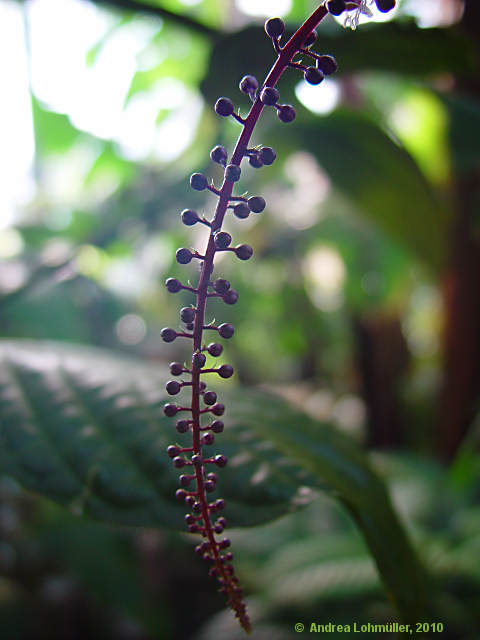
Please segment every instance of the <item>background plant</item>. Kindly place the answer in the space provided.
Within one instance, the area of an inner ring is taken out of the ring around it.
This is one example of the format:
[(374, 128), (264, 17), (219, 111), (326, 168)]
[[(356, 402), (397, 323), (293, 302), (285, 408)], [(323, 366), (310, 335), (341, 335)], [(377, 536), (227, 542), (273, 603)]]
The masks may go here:
[[(478, 539), (476, 443), (471, 419), (478, 396), (475, 203), (477, 159), (475, 11), (469, 6), (459, 26), (421, 30), (397, 17), (395, 24), (363, 27), (353, 35), (335, 26), (321, 34), (323, 51), (335, 53), (340, 65), (342, 108), (321, 117), (299, 107), (296, 126), (276, 140), (278, 124), (264, 120), (257, 141), (275, 146), (280, 161), (266, 171), (247, 174), (249, 192), (264, 194), (272, 211), (247, 230), (232, 230), (257, 249), (255, 266), (222, 263), (222, 271), (237, 287), (241, 298), (229, 315), (239, 335), (226, 353), (243, 385), (268, 381), (278, 390), (295, 388), (293, 400), (325, 422), (334, 422), (375, 448), (394, 449), (375, 464), (389, 484), (423, 563), (432, 575), (431, 591), (452, 633), (475, 637), (479, 577), (473, 559)], [(217, 96), (231, 94), (233, 77), (261, 73), (262, 25), (219, 36), (223, 20), (214, 3), (202, 3), (195, 11), (174, 3), (161, 9), (164, 25), (130, 16), (112, 18), (101, 44), (90, 49), (89, 62), (97, 72), (120, 35), (135, 31), (147, 46), (132, 81), (130, 104), (139, 110), (150, 91), (158, 96), (167, 77), (177, 77), (191, 88), (201, 81), (206, 103), (193, 146), (161, 172), (132, 162), (138, 150), (87, 134), (68, 104), (66, 118), (33, 71), (37, 190), (35, 199), (3, 234), (1, 333), (7, 338), (61, 339), (127, 351), (156, 361), (148, 373), (124, 364), (90, 352), (80, 352), (48, 345), (4, 343), (2, 377), (2, 460), (7, 476), (91, 516), (125, 524), (157, 526), (133, 532), (84, 523), (22, 493), (7, 479), (2, 486), (2, 563), (5, 591), (1, 622), (14, 638), (29, 621), (39, 630), (52, 618), (59, 638), (67, 632), (59, 624), (59, 604), (102, 636), (191, 635), (181, 608), (192, 609), (192, 598), (175, 598), (191, 580), (193, 594), (205, 569), (192, 558), (190, 543), (166, 533), (168, 525), (182, 527), (183, 508), (168, 498), (175, 492), (175, 478), (163, 465), (170, 426), (162, 427), (161, 373), (170, 356), (157, 340), (164, 321), (177, 322), (161, 284), (171, 272), (175, 248), (189, 241), (178, 228), (178, 217), (187, 197), (193, 208), (205, 205), (186, 194), (185, 173), (204, 162), (213, 143), (232, 144), (235, 128), (219, 130), (210, 109)], [(241, 529), (231, 534), (248, 591), (258, 598), (253, 608), (260, 625), (288, 635), (298, 617), (335, 613), (337, 618), (387, 619), (393, 614), (378, 584), (378, 575), (357, 532), (338, 506), (320, 501), (265, 528)], [(225, 454), (240, 462), (221, 474), (233, 524), (257, 524), (278, 516), (310, 497), (302, 487), (328, 486), (338, 496), (344, 471), (364, 464), (346, 439), (330, 441), (327, 432), (310, 427), (325, 454), (321, 471), (311, 466), (305, 450), (292, 452), (290, 428), (298, 434), (298, 421), (274, 398), (271, 410), (287, 417), (284, 430), (268, 429), (268, 418), (255, 420), (266, 399), (242, 390), (240, 407), (227, 401), (243, 439), (226, 442)], [(192, 623), (196, 628), (223, 605), (207, 582)], [(65, 167), (73, 167), (75, 185), (86, 179), (81, 192), (68, 193)], [(202, 632), (233, 637), (219, 617)], [(365, 508), (381, 520), (376, 491), (374, 481)], [(282, 100), (293, 102), (297, 76), (282, 84)], [(455, 458), (447, 470), (431, 460), (433, 450)], [(33, 45), (37, 36), (33, 3), (27, 15)], [(326, 462), (336, 460), (341, 449), (342, 473), (335, 474)], [(288, 19), (296, 25), (305, 9), (294, 5)], [(299, 590), (287, 607), (280, 587)], [(403, 148), (392, 142), (378, 123), (392, 128)], [(60, 80), (57, 57), (50, 59), (49, 73)], [(278, 355), (273, 360), (263, 355), (266, 339)], [(308, 181), (316, 190), (299, 206)], [(193, 91), (184, 105), (202, 106)], [(175, 111), (161, 113), (159, 123), (168, 123)], [(400, 447), (416, 457), (397, 457)], [(53, 442), (63, 443), (56, 455), (51, 452)], [(403, 537), (389, 534), (389, 546)], [(100, 557), (110, 564), (99, 572)], [(16, 156), (10, 153), (6, 176)], [(40, 51), (31, 47), (33, 63)], [(4, 130), (15, 130), (12, 118)], [(394, 46), (397, 56), (384, 56)]]

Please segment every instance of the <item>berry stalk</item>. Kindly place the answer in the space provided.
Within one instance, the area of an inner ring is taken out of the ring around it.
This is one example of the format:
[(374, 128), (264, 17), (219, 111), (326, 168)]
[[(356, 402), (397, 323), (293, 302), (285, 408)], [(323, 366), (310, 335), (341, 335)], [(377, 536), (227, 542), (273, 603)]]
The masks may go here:
[[(222, 553), (231, 545), (228, 538), (217, 541), (216, 536), (222, 534), (227, 522), (222, 516), (213, 522), (212, 516), (225, 507), (225, 502), (221, 498), (209, 503), (208, 494), (215, 490), (217, 482), (216, 473), (206, 473), (207, 464), (223, 468), (227, 463), (226, 457), (220, 454), (210, 457), (203, 457), (203, 448), (214, 443), (215, 435), (223, 431), (224, 423), (216, 418), (223, 415), (225, 408), (217, 399), (216, 392), (207, 390), (201, 376), (208, 373), (216, 373), (224, 379), (233, 376), (233, 367), (225, 364), (217, 368), (205, 368), (206, 358), (204, 352), (216, 358), (222, 354), (223, 346), (214, 342), (205, 347), (203, 340), (205, 331), (215, 331), (224, 339), (232, 338), (235, 328), (226, 322), (218, 326), (205, 325), (206, 304), (209, 297), (221, 297), (226, 304), (235, 304), (239, 295), (224, 278), (212, 281), (215, 254), (220, 251), (232, 251), (240, 260), (248, 260), (254, 252), (248, 245), (231, 246), (232, 238), (229, 233), (221, 230), (226, 213), (231, 209), (237, 218), (246, 218), (251, 213), (262, 213), (266, 202), (259, 196), (246, 197), (233, 195), (234, 184), (240, 179), (242, 159), (248, 158), (250, 165), (256, 168), (271, 165), (275, 160), (275, 151), (269, 147), (248, 148), (255, 127), (265, 106), (275, 108), (280, 121), (288, 124), (296, 117), (293, 106), (279, 104), (280, 95), (275, 85), (288, 67), (302, 71), (307, 82), (316, 85), (338, 68), (333, 56), (315, 54), (310, 48), (316, 41), (315, 28), (329, 12), (335, 15), (348, 10), (364, 10), (365, 0), (353, 0), (346, 5), (342, 0), (333, 0), (317, 8), (288, 41), (284, 46), (279, 45), (285, 26), (280, 18), (272, 18), (265, 23), (265, 31), (271, 39), (277, 58), (261, 87), (253, 76), (245, 76), (240, 83), (240, 90), (251, 98), (252, 105), (246, 119), (234, 112), (234, 106), (230, 98), (220, 97), (215, 106), (216, 114), (226, 117), (232, 116), (241, 124), (242, 129), (229, 163), (227, 151), (220, 145), (211, 150), (211, 159), (225, 168), (223, 184), (219, 190), (211, 185), (203, 174), (196, 173), (191, 176), (190, 183), (194, 190), (209, 190), (219, 198), (212, 221), (199, 217), (195, 211), (187, 209), (182, 212), (182, 220), (188, 227), (200, 222), (211, 228), (205, 254), (183, 247), (176, 252), (177, 263), (187, 264), (196, 259), (202, 261), (201, 271), (197, 287), (185, 286), (178, 279), (169, 278), (165, 285), (172, 294), (184, 289), (196, 294), (195, 306), (182, 308), (180, 315), (187, 329), (179, 332), (169, 328), (162, 329), (161, 335), (164, 341), (171, 342), (180, 336), (192, 340), (192, 352), (191, 369), (178, 363), (171, 363), (170, 370), (173, 376), (188, 374), (192, 378), (187, 382), (169, 381), (165, 387), (170, 395), (176, 395), (185, 387), (191, 387), (191, 406), (182, 406), (168, 403), (164, 408), (165, 415), (172, 417), (181, 412), (191, 413), (191, 418), (177, 420), (177, 432), (182, 433), (192, 432), (191, 447), (182, 448), (172, 445), (166, 450), (176, 468), (190, 470), (179, 478), (181, 488), (175, 493), (193, 511), (185, 517), (190, 533), (200, 533), (205, 540), (195, 549), (211, 565), (210, 574), (218, 579), (223, 592), (240, 623), (247, 633), (252, 629), (232, 563), (232, 552)], [(307, 66), (294, 61), (295, 56), (299, 53), (314, 60), (315, 66)], [(201, 418), (206, 414), (216, 417), (210, 424), (202, 425)], [(206, 407), (201, 409), (201, 397)], [(188, 490), (193, 482), (195, 490)]]

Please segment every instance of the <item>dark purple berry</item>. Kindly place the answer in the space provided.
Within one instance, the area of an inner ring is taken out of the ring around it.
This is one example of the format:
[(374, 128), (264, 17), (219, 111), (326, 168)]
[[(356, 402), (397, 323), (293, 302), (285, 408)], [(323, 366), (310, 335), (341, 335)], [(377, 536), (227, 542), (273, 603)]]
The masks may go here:
[(241, 171), (240, 167), (236, 165), (232, 164), (230, 164), (226, 166), (225, 173), (225, 179), (232, 182), (236, 182), (240, 179)]
[(207, 179), (205, 175), (201, 173), (193, 173), (190, 178), (190, 184), (193, 189), (198, 191), (202, 191), (206, 189), (208, 185)]
[(188, 507), (192, 507), (195, 503), (196, 501), (194, 496), (189, 495), (185, 497), (185, 503)]
[(215, 525), (214, 528), (214, 532), (217, 534), (221, 534), (223, 532), (224, 528), (220, 525)]
[(307, 48), (314, 44), (317, 38), (317, 34), (316, 30), (313, 30), (309, 35), (305, 41), (303, 46), (305, 47), (303, 48)]
[(172, 380), (166, 383), (166, 389), (169, 395), (177, 395), (180, 391), (182, 387), (182, 386), (178, 381)]
[(232, 366), (227, 364), (224, 364), (226, 365), (222, 365), (218, 370), (218, 373), (222, 378), (227, 379), (231, 377), (233, 375), (234, 371)]
[(207, 348), (208, 353), (212, 356), (215, 357), (219, 357), (223, 351), (223, 347), (221, 344), (217, 343), (210, 343)]
[(238, 204), (234, 205), (233, 210), (234, 215), (238, 218), (241, 219), (247, 219), (250, 213), (250, 210), (248, 206), (245, 202), (239, 202)]
[(268, 36), (272, 38), (276, 38), (281, 37), (284, 32), (285, 28), (284, 21), (280, 18), (271, 18), (266, 21), (264, 27), (266, 32)]
[(346, 9), (346, 5), (345, 0), (330, 0), (327, 4), (327, 8), (329, 12), (333, 15), (338, 16), (342, 14)]
[(190, 525), (189, 525), (188, 529), (190, 533), (198, 533), (200, 530), (198, 525), (194, 524)]
[(233, 289), (229, 289), (223, 297), (223, 301), (227, 304), (231, 305), (235, 304), (238, 300), (239, 296), (237, 291)]
[(395, 0), (375, 0), (378, 10), (385, 13), (388, 12), (394, 8), (396, 4)]
[(240, 80), (239, 87), (242, 92), (248, 95), (253, 93), (257, 90), (259, 85), (257, 80), (254, 76), (250, 75), (246, 75)]
[(209, 391), (204, 394), (204, 395), (203, 399), (206, 405), (214, 405), (217, 399), (217, 394), (213, 391)]
[(199, 220), (200, 219), (197, 213), (193, 210), (189, 209), (185, 209), (181, 214), (182, 222), (187, 226), (192, 226), (196, 224)]
[(177, 432), (182, 433), (186, 433), (189, 429), (189, 424), (187, 420), (178, 420), (176, 424), (176, 428)]
[(170, 362), (170, 373), (175, 376), (181, 375), (183, 372), (183, 367), (181, 363), (176, 362), (172, 362), (171, 364)]
[(275, 105), (278, 101), (280, 97), (280, 93), (276, 88), (272, 87), (266, 87), (261, 91), (260, 98), (261, 102), (267, 106), (271, 106)]
[(213, 444), (215, 439), (213, 434), (212, 433), (208, 433), (203, 436), (201, 441), (202, 445), (204, 445), (209, 446)]
[(251, 246), (244, 244), (237, 246), (235, 249), (236, 256), (240, 259), (245, 261), (250, 259), (251, 258), (253, 254), (253, 250)]
[(196, 502), (192, 505), (192, 509), (194, 513), (201, 513), (202, 509), (202, 506), (200, 502)]
[(234, 334), (234, 326), (228, 323), (222, 323), (218, 328), (219, 335), (224, 338), (227, 339), (231, 338)]
[(192, 253), (189, 249), (185, 248), (181, 248), (176, 251), (176, 259), (179, 264), (186, 264), (190, 263), (193, 257)]
[(194, 327), (194, 323), (186, 323), (185, 327), (187, 329), (185, 330), (193, 331)]
[(167, 448), (167, 454), (170, 458), (174, 458), (179, 455), (180, 451), (179, 447), (172, 445), (168, 447)]
[(202, 353), (198, 352), (192, 356), (192, 363), (194, 367), (201, 368), (205, 365), (206, 360), (206, 356)]
[(227, 292), (230, 288), (230, 283), (228, 280), (224, 279), (218, 279), (213, 282), (213, 287), (216, 293), (223, 294)]
[(177, 332), (174, 330), (170, 328), (165, 328), (163, 329), (162, 329), (160, 334), (163, 341), (167, 343), (171, 343), (175, 340), (177, 336)]
[(222, 433), (224, 429), (224, 425), (223, 421), (219, 420), (215, 420), (210, 424), (210, 429), (215, 433)]
[(202, 461), (202, 456), (198, 454), (194, 454), (191, 458), (192, 463), (196, 465), (201, 464), (202, 464), (203, 460)]
[(338, 16), (342, 14), (346, 9), (347, 7), (345, 3), (345, 0), (330, 0), (330, 2), (327, 2), (327, 8), (329, 12), (330, 13), (334, 16)]
[(231, 243), (232, 239), (231, 235), (228, 232), (220, 231), (215, 234), (214, 238), (214, 242), (217, 249), (224, 249), (228, 248)]
[(207, 480), (214, 482), (215, 484), (218, 482), (218, 478), (217, 474), (211, 472), (207, 474)]
[(172, 278), (168, 278), (165, 283), (167, 290), (171, 293), (175, 293), (179, 292), (182, 288), (182, 284), (181, 283), (178, 279)]
[(200, 392), (201, 392), (205, 391), (206, 387), (206, 383), (202, 381), (201, 383), (200, 381), (199, 388)]
[(318, 67), (324, 75), (330, 75), (336, 72), (338, 68), (338, 64), (336, 60), (333, 56), (325, 55), (320, 57), (317, 61), (317, 65)]
[(263, 167), (263, 163), (258, 153), (254, 154), (252, 154), (249, 158), (249, 164), (254, 168), (258, 168), (256, 169)]
[(217, 510), (222, 510), (224, 509), (226, 504), (224, 499), (217, 499), (214, 504), (215, 504)]
[(183, 489), (178, 489), (175, 494), (176, 498), (179, 500), (184, 500), (186, 493)]
[(259, 154), (260, 158), (264, 165), (272, 165), (276, 158), (276, 153), (274, 149), (270, 147), (264, 147), (260, 149)]
[(190, 323), (194, 321), (195, 315), (195, 309), (191, 307), (185, 307), (181, 309), (180, 314), (181, 320), (185, 323)]
[(195, 518), (192, 514), (189, 514), (185, 515), (184, 519), (187, 525), (192, 525), (196, 522)]
[(296, 112), (293, 106), (289, 105), (281, 105), (278, 109), (277, 114), (281, 122), (285, 123), (289, 123), (294, 120), (296, 116)]
[(164, 413), (167, 417), (174, 417), (178, 411), (178, 407), (176, 405), (172, 404), (166, 404), (163, 409)]
[(204, 485), (206, 492), (210, 493), (214, 491), (216, 486), (214, 482), (210, 481), (206, 481), (204, 484)]
[(215, 522), (215, 526), (218, 527), (220, 527), (222, 531), (217, 531), (214, 533), (222, 533), (225, 528), (227, 525), (227, 520), (224, 518), (220, 518)]
[(222, 145), (217, 145), (211, 150), (210, 155), (212, 161), (218, 164), (225, 166), (227, 159), (228, 155), (227, 154), (227, 150)]
[(186, 463), (184, 459), (181, 457), (175, 457), (173, 460), (174, 467), (177, 468), (182, 468), (184, 467)]
[(224, 405), (220, 403), (215, 403), (211, 408), (211, 412), (216, 416), (221, 416), (223, 415), (225, 411), (225, 407)]
[(226, 117), (232, 115), (234, 112), (234, 107), (233, 103), (229, 98), (225, 97), (220, 97), (217, 101), (215, 105), (215, 110), (218, 115)]
[(181, 487), (185, 488), (189, 486), (191, 482), (192, 478), (192, 476), (184, 475), (180, 475), (179, 479), (179, 483)]
[(263, 197), (259, 196), (253, 196), (248, 199), (248, 206), (250, 210), (254, 213), (260, 213), (265, 209), (266, 205), (266, 203)]
[(310, 84), (315, 85), (319, 84), (324, 80), (324, 75), (320, 69), (316, 67), (312, 66), (306, 69), (304, 75), (305, 80)]
[[(214, 459), (217, 466), (221, 468), (225, 467), (227, 464), (227, 459), (224, 455), (218, 454), (220, 455), (216, 455)], [(218, 506), (218, 500), (217, 502), (217, 508), (221, 508), (219, 507)]]
[(225, 538), (218, 545), (220, 549), (225, 549), (231, 546), (231, 542), (230, 539), (226, 538)]

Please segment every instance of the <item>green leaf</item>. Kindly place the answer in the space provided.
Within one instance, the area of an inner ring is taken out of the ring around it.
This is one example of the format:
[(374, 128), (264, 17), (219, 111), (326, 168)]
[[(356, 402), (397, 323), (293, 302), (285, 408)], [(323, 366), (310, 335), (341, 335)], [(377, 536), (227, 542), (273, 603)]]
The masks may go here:
[[(162, 414), (164, 373), (162, 369), (99, 350), (46, 343), (3, 341), (0, 345), (0, 388), (1, 430), (0, 469), (20, 481), (24, 486), (95, 518), (126, 524), (182, 527), (184, 508), (173, 500), (177, 475), (165, 453), (165, 447), (174, 440), (172, 422)], [(230, 464), (222, 475), (221, 494), (227, 498), (230, 523), (234, 525), (252, 525), (266, 522), (295, 508), (311, 496), (307, 487), (326, 489), (346, 506), (361, 530), (392, 598), (405, 618), (417, 620), (423, 608), (423, 573), (393, 510), (384, 485), (370, 467), (365, 456), (348, 438), (292, 409), (282, 400), (264, 391), (238, 390), (234, 393), (221, 392), (228, 409), (229, 428), (221, 438), (220, 450), (230, 458)]]
[[(203, 76), (208, 63), (209, 46), (207, 41), (202, 37), (194, 33), (187, 33), (183, 30), (170, 25), (166, 25), (152, 40), (151, 46), (159, 59), (158, 63), (145, 70), (137, 70), (132, 79), (125, 101), (127, 104), (135, 94), (152, 90), (156, 86), (165, 78), (174, 78), (188, 87), (196, 89), (199, 82)], [(172, 109), (165, 109), (166, 114)]]
[(350, 198), (358, 212), (395, 239), (399, 240), (422, 259), (437, 268), (443, 265), (447, 257), (447, 246), (449, 225), (452, 215), (447, 204), (438, 196), (405, 149), (391, 139), (377, 124), (362, 114), (345, 110), (340, 110), (326, 117), (320, 117), (310, 124), (298, 123), (294, 132), (285, 132), (284, 141), (294, 136), (297, 145), (312, 152), (327, 172), (338, 189)]
[(450, 118), (449, 127), (449, 137), (455, 169), (459, 174), (467, 175), (478, 171), (479, 161), (480, 135), (480, 109), (477, 101), (471, 99), (465, 95), (456, 95), (452, 93), (439, 96), (446, 106)]
[(89, 187), (97, 181), (113, 180), (117, 181), (119, 185), (123, 185), (131, 178), (134, 173), (134, 169), (133, 164), (119, 155), (116, 151), (115, 145), (110, 142), (104, 142), (101, 151), (91, 167), (85, 179), (84, 186)]
[(67, 151), (77, 140), (81, 133), (71, 123), (67, 115), (53, 112), (43, 107), (36, 98), (32, 95), (32, 109), (35, 137), (36, 151), (42, 154), (55, 153), (61, 153)]
[[(404, 74), (410, 77), (427, 77), (437, 73), (444, 73), (445, 69), (464, 77), (477, 77), (477, 55), (475, 45), (454, 29), (419, 29), (412, 20), (404, 23), (366, 24), (354, 32), (339, 26), (325, 23), (321, 25), (318, 42), (313, 48), (319, 52), (332, 54), (337, 58), (339, 65), (338, 75), (371, 70)], [(221, 35), (214, 45), (202, 88), (208, 101), (213, 101), (220, 95), (232, 95), (232, 81), (248, 73), (257, 76), (261, 83), (275, 57), (270, 41), (261, 26), (250, 26), (242, 30)], [(290, 72), (284, 75), (279, 84), (282, 97), (290, 99), (294, 86), (301, 80), (301, 74)], [(299, 26), (298, 22), (287, 25), (287, 34), (293, 33), (293, 29)]]
[(366, 24), (354, 32), (348, 29), (338, 29), (322, 33), (322, 50), (334, 54), (339, 63), (341, 73), (363, 70), (385, 71), (419, 77), (427, 77), (437, 73), (444, 73), (445, 69), (462, 76), (477, 75), (477, 58), (476, 45), (455, 28), (445, 29), (439, 28), (419, 29), (414, 20), (400, 22), (396, 21), (385, 24)]
[[(165, 453), (166, 447), (178, 438), (171, 420), (163, 416), (164, 390), (166, 367), (156, 368), (137, 361), (84, 347), (28, 341), (1, 341), (0, 346), (0, 382), (1, 436), (0, 468), (17, 479), (27, 488), (69, 506), (77, 513), (83, 513), (97, 519), (132, 525), (156, 525), (183, 528), (184, 507), (174, 499), (178, 475)], [(294, 508), (298, 480), (292, 481), (288, 470), (277, 464), (279, 456), (273, 451), (239, 442), (245, 435), (243, 426), (222, 438), (222, 449), (231, 459), (230, 471), (222, 487), (222, 495), (227, 495), (231, 519), (238, 525), (252, 525), (271, 520)], [(270, 470), (268, 481), (257, 474), (266, 464)]]
[[(350, 440), (328, 427), (322, 426), (288, 409), (278, 402), (267, 402), (263, 393), (253, 392), (251, 402), (245, 402), (238, 398), (229, 400), (229, 407), (236, 421), (250, 425), (262, 440), (273, 442), (276, 449), (282, 452), (317, 479), (317, 485), (326, 488), (345, 505), (359, 527), (374, 557), (389, 594), (406, 619), (416, 620), (423, 608), (425, 600), (423, 571), (417, 563), (409, 542), (395, 515), (384, 485), (370, 467), (364, 454), (352, 444)], [(253, 398), (256, 394), (257, 403)]]

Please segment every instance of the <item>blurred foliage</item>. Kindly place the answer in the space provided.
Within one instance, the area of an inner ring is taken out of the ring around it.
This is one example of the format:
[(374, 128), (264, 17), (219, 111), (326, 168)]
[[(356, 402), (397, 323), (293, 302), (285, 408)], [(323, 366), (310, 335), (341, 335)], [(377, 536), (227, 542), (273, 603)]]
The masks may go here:
[[(480, 627), (479, 427), (474, 424), (449, 468), (435, 462), (438, 407), (444, 373), (443, 328), (447, 321), (443, 300), (459, 212), (478, 207), (478, 192), (462, 194), (460, 185), (478, 184), (479, 154), (478, 43), (462, 24), (420, 30), (403, 1), (392, 23), (362, 25), (354, 34), (328, 19), (321, 27), (317, 51), (335, 54), (340, 64), (338, 76), (306, 96), (300, 76), (291, 70), (280, 82), (282, 100), (298, 103), (297, 121), (287, 128), (266, 112), (254, 133), (254, 144), (273, 145), (279, 154), (274, 166), (258, 171), (245, 166), (241, 188), (267, 197), (267, 211), (241, 222), (227, 219), (227, 230), (256, 248), (251, 263), (219, 259), (217, 271), (239, 290), (240, 302), (232, 308), (212, 300), (208, 316), (235, 324), (236, 338), (225, 346), (225, 359), (235, 365), (236, 383), (219, 388), (228, 400), (229, 429), (218, 438), (219, 449), (237, 462), (222, 472), (221, 486), (232, 525), (245, 527), (232, 532), (239, 575), (248, 588), (257, 638), (291, 638), (295, 621), (382, 622), (415, 615), (425, 594), (427, 617), (446, 622), (445, 638), (477, 639)], [(83, 124), (76, 111), (58, 107), (36, 76), (35, 46), (30, 51), (31, 112), (35, 148), (32, 196), (0, 230), (1, 441), (0, 570), (0, 636), (7, 638), (240, 638), (182, 529), (183, 509), (174, 501), (175, 475), (162, 451), (175, 437), (160, 411), (168, 361), (188, 359), (183, 345), (165, 345), (159, 338), (161, 326), (178, 326), (178, 307), (192, 302), (189, 294), (167, 295), (162, 282), (169, 275), (196, 282), (197, 272), (174, 263), (177, 246), (202, 246), (204, 230), (181, 228), (178, 213), (187, 206), (209, 215), (215, 199), (189, 190), (188, 175), (198, 169), (219, 182), (222, 172), (208, 160), (214, 143), (233, 147), (239, 125), (217, 118), (210, 107), (219, 95), (230, 95), (244, 112), (248, 104), (234, 89), (245, 72), (263, 78), (274, 56), (261, 24), (223, 0), (203, 0), (194, 5), (178, 0), (148, 0), (137, 15), (129, 1), (84, 4), (105, 22), (82, 53), (84, 70), (94, 78), (119, 41), (131, 54), (119, 103), (122, 125), (114, 136)], [(361, 448), (372, 439), (376, 395), (399, 421), (400, 435), (387, 453), (368, 455)], [(293, 0), (286, 21), (290, 30), (318, 3), (308, 0)], [(0, 11), (15, 6), (28, 32), (39, 28), (28, 4), (2, 1)], [(94, 82), (84, 109), (101, 109)], [(13, 477), (27, 489), (64, 503), (70, 511), (20, 489)], [(276, 394), (246, 388), (266, 383)], [(478, 211), (471, 226), (478, 238)], [(336, 95), (331, 105), (321, 96)]]
[[(56, 358), (54, 344), (38, 348), (8, 341), (0, 346), (0, 402), (4, 447), (0, 461), (0, 469), (16, 478), (25, 486), (69, 506), (76, 513), (120, 524), (181, 527), (185, 509), (174, 498), (178, 474), (164, 453), (169, 442), (168, 421), (161, 410), (168, 395), (157, 393), (164, 380), (158, 378), (157, 369), (86, 350), (73, 351), (61, 347)], [(309, 492), (316, 487), (329, 490), (346, 505), (363, 533), (392, 597), (405, 619), (416, 621), (424, 610), (423, 576), (393, 512), (381, 481), (374, 475), (365, 458), (348, 439), (325, 426), (316, 425), (304, 415), (290, 411), (280, 399), (242, 390), (242, 400), (224, 393), (229, 412), (231, 428), (223, 439), (221, 450), (230, 458), (231, 472), (220, 493), (228, 500), (230, 524), (248, 526), (261, 524), (308, 502)], [(179, 437), (179, 446), (188, 446), (188, 437)]]

